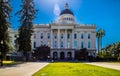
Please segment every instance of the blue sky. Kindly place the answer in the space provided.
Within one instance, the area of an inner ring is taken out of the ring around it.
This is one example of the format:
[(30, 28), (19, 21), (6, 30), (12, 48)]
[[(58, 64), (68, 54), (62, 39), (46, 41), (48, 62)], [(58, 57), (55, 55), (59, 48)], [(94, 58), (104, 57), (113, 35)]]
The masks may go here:
[[(120, 41), (120, 9), (120, 0), (34, 0), (35, 4), (35, 7), (38, 11), (36, 15), (36, 17), (34, 21), (34, 24), (48, 24), (52, 21), (56, 19), (58, 16), (55, 12), (54, 14), (54, 10), (56, 6), (61, 10), (60, 11), (64, 9), (65, 4), (68, 3), (69, 5), (69, 7), (73, 12), (75, 16), (76, 20), (76, 22), (80, 24), (80, 23), (85, 24), (96, 24), (97, 28), (97, 30), (101, 28), (105, 30), (105, 36), (103, 38), (103, 47), (107, 46), (107, 45), (115, 42)], [(17, 16), (14, 15), (17, 11), (21, 9), (20, 7), (21, 3), (21, 0), (11, 0), (11, 5), (13, 9), (11, 16), (11, 20), (10, 18), (11, 23), (11, 27), (15, 29), (17, 29), (20, 25), (21, 24), (17, 21), (19, 20)]]

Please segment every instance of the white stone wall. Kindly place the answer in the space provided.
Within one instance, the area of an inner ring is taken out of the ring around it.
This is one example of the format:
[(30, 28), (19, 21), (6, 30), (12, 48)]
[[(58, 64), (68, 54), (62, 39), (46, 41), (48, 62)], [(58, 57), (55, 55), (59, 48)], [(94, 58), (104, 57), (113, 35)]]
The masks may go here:
[[(41, 24), (43, 25), (35, 25), (34, 32), (31, 38), (32, 49), (36, 49), (34, 48), (34, 43), (36, 43), (36, 45), (35, 46), (38, 47), (42, 45), (46, 45), (52, 48), (53, 47), (54, 49), (54, 44), (55, 40), (54, 38), (53, 40), (55, 33), (57, 37), (56, 42), (57, 40), (57, 46), (56, 48), (62, 48), (60, 47), (61, 45), (61, 34), (63, 34), (63, 47), (64, 49), (68, 48), (68, 41), (70, 42), (69, 49), (77, 49), (81, 49), (81, 44), (82, 40), (84, 44), (84, 48), (86, 48), (90, 50), (96, 50), (96, 30), (95, 26), (87, 25), (88, 26), (76, 25), (70, 25), (72, 24), (64, 25), (65, 24), (61, 25), (56, 24), (52, 25), (47, 25)], [(12, 44), (14, 47), (15, 43), (14, 42), (16, 38), (15, 37), (16, 33), (17, 34), (19, 33), (16, 31), (11, 30), (10, 34), (12, 38), (11, 37), (12, 41)], [(77, 43), (77, 47), (75, 48), (74, 45), (74, 41), (78, 42)], [(69, 39), (67, 39), (67, 34), (69, 33), (71, 38)], [(75, 40), (73, 35), (76, 33), (77, 35), (77, 40), (76, 38)], [(84, 37), (85, 38), (81, 39), (81, 34), (85, 35), (84, 36)], [(90, 40), (90, 48), (88, 48), (88, 43)], [(48, 40), (48, 33), (50, 34), (50, 38)], [(41, 39), (41, 34), (43, 34), (43, 39)], [(88, 34), (90, 34), (90, 39), (88, 39)], [(60, 30), (59, 36), (58, 34), (58, 30)], [(51, 35), (51, 30), (54, 33), (52, 34)], [(66, 34), (65, 32), (66, 29)], [(59, 42), (58, 40), (59, 38)], [(58, 46), (59, 44), (59, 47)]]
[[(89, 26), (85, 26), (83, 27), (85, 28), (74, 27), (79, 25), (71, 26), (72, 25), (68, 26), (70, 25), (65, 26), (63, 25), (59, 25), (55, 24), (57, 25), (52, 25), (49, 27), (45, 27), (47, 28), (43, 27), (35, 28), (36, 37), (35, 41), (36, 39), (36, 47), (39, 47), (41, 45), (47, 45), (48, 47), (48, 41), (49, 43), (49, 47), (51, 43), (51, 41), (51, 37), (52, 37), (53, 38), (52, 41), (53, 41), (51, 47), (55, 48), (54, 46), (54, 42), (57, 41), (57, 48), (60, 48), (61, 44), (60, 45), (61, 41), (60, 43), (61, 39), (61, 35), (63, 34), (63, 40), (62, 38), (63, 42), (63, 48), (66, 48), (69, 40), (70, 44), (70, 48), (72, 48), (77, 49), (81, 49), (81, 42), (85, 43), (84, 44), (84, 48), (86, 48), (90, 50), (95, 50), (96, 48), (96, 32), (95, 34), (96, 30), (94, 25), (94, 27), (90, 25), (89, 25), (90, 28), (87, 27)], [(51, 35), (51, 30), (53, 31), (53, 33), (49, 40), (48, 38), (46, 37), (48, 37), (48, 33), (50, 33), (50, 35)], [(73, 34), (74, 36), (75, 32), (77, 35), (77, 39), (72, 39), (75, 37), (73, 36), (72, 36), (72, 31), (73, 29)], [(69, 32), (70, 34), (71, 39), (70, 37), (70, 39), (65, 40), (67, 36), (66, 36)], [(77, 41), (77, 47), (75, 48), (74, 47), (74, 41)], [(83, 40), (82, 38), (81, 40), (81, 34), (85, 35), (84, 36)], [(88, 42), (90, 42), (90, 48), (88, 48)], [(43, 34), (43, 39), (39, 38), (41, 37), (41, 34)], [(54, 39), (54, 36), (56, 34), (57, 39)], [(90, 39), (88, 39), (88, 34), (90, 34)], [(67, 30), (67, 34), (65, 34), (65, 30)], [(60, 32), (61, 33), (58, 33), (58, 29)]]

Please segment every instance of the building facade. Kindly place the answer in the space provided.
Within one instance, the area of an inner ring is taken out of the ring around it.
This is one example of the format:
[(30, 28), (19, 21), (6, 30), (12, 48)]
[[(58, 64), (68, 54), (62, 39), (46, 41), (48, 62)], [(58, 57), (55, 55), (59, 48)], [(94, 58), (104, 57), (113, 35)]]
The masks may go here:
[(75, 59), (75, 51), (85, 48), (87, 49), (88, 55), (93, 56), (95, 56), (96, 50), (96, 25), (94, 24), (77, 24), (77, 21), (76, 23), (75, 18), (73, 13), (69, 8), (69, 7), (67, 3), (65, 6), (65, 9), (61, 11), (60, 15), (57, 21), (58, 22), (53, 22), (49, 24), (40, 24), (34, 25), (34, 32), (31, 39), (32, 41), (32, 49), (36, 49), (34, 48), (39, 47), (42, 45), (45, 45), (50, 47), (50, 58), (53, 59), (53, 58), (56, 59), (67, 59), (72, 58), (70, 59)]

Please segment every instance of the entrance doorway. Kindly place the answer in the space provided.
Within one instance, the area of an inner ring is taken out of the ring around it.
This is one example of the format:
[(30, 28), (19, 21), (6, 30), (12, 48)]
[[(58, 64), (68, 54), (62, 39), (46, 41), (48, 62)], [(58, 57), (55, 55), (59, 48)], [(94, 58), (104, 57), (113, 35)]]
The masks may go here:
[(60, 59), (65, 59), (65, 57), (64, 52), (61, 52), (60, 55)]
[(54, 52), (53, 55), (53, 59), (56, 60), (57, 60), (58, 56), (57, 52)]
[(67, 59), (70, 60), (72, 59), (72, 54), (73, 53), (69, 52), (67, 54)]

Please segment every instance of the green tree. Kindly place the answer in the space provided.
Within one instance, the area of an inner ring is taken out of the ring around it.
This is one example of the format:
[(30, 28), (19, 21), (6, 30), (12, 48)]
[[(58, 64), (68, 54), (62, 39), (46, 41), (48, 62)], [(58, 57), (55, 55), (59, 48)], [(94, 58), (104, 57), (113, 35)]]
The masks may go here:
[(2, 56), (2, 58), (5, 58), (6, 54), (10, 49), (11, 48), (9, 34), (8, 28), (10, 27), (9, 18), (10, 18), (10, 14), (12, 10), (11, 6), (10, 5), (10, 1), (8, 0), (0, 0), (0, 52)]
[(105, 34), (105, 31), (103, 29), (99, 29), (96, 34), (96, 36), (98, 39), (98, 54), (100, 52), (102, 45), (102, 38)]
[(120, 42), (118, 42), (118, 44), (116, 48), (117, 54), (117, 59), (120, 60)]
[(33, 31), (33, 21), (35, 17), (36, 11), (34, 7), (34, 3), (33, 0), (22, 0), (22, 6), (21, 4), (22, 9), (16, 13), (16, 14), (20, 16), (20, 21), (21, 25), (19, 29), (19, 35), (18, 39), (19, 47), (19, 51), (22, 51), (26, 62), (28, 59), (29, 52), (31, 51), (31, 38)]
[(105, 47), (104, 52), (107, 52), (104, 54), (104, 58), (108, 57), (107, 58), (109, 57), (110, 58), (115, 58), (119, 60), (120, 60), (120, 42), (116, 42), (116, 43), (111, 44)]

